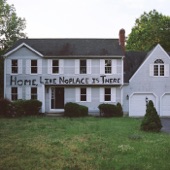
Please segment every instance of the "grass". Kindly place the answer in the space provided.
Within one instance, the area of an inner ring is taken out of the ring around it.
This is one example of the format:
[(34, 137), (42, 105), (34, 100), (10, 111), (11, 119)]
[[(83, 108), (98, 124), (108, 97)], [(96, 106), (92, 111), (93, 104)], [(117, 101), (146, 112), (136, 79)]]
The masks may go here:
[(139, 130), (141, 119), (123, 118), (96, 118), (92, 117), (82, 118), (76, 118), (72, 119), (68, 118), (31, 117), (30, 117), (25, 118), (20, 118), (10, 119), (0, 118), (0, 169), (3, 170), (48, 170), (125, 170), (169, 170), (170, 164), (170, 135), (163, 133), (147, 133)]

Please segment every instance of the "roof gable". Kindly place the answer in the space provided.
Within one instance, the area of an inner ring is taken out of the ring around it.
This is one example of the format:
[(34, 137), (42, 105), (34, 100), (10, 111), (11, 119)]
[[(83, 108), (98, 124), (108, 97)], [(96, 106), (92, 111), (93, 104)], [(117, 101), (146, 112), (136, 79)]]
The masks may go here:
[(164, 50), (160, 44), (159, 44), (155, 47), (154, 47), (152, 51), (148, 53), (145, 57), (143, 55), (142, 59), (143, 57), (143, 62), (141, 58), (140, 62), (137, 64), (141, 63), (140, 64), (135, 72), (135, 69), (134, 71), (129, 79), (129, 81), (131, 81), (135, 75), (139, 72), (140, 69), (142, 69), (143, 65), (147, 62), (150, 57), (153, 56), (154, 53), (158, 53), (160, 50), (161, 52), (162, 53), (167, 57), (170, 59), (170, 57), (166, 51)]
[(6, 57), (10, 55), (23, 47), (26, 47), (27, 48), (38, 55), (42, 57), (43, 55), (39, 52), (34, 49), (25, 43), (21, 43), (21, 44), (12, 49), (3, 55)]

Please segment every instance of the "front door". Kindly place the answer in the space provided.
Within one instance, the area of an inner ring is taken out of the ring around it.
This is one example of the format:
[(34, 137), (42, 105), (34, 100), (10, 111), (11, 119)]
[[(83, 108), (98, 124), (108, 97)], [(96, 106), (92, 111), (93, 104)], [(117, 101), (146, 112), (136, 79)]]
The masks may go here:
[(64, 107), (64, 88), (62, 87), (55, 87), (51, 89), (51, 109), (63, 109)]

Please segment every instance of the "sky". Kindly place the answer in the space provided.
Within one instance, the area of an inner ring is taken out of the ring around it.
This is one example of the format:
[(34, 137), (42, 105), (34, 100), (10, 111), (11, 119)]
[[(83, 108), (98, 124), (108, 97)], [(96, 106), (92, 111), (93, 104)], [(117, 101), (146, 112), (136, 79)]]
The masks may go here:
[(27, 34), (28, 38), (118, 38), (119, 30), (123, 27), (126, 31), (126, 38), (130, 33), (132, 28), (135, 24), (135, 20), (141, 16), (144, 12), (148, 12), (155, 9), (160, 13), (170, 16), (170, 0), (7, 0), (7, 3), (11, 5), (13, 4), (16, 10), (17, 16), (26, 19), (26, 27), (25, 31)]

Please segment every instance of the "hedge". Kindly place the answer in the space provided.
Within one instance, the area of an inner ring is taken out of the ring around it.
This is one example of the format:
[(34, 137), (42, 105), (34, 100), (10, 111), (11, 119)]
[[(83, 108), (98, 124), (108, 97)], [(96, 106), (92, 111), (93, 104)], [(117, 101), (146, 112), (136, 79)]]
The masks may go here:
[(88, 115), (88, 107), (81, 105), (80, 105), (76, 103), (68, 102), (70, 103), (66, 103), (64, 107), (65, 113), (64, 111), (64, 116), (69, 117), (83, 117)]

